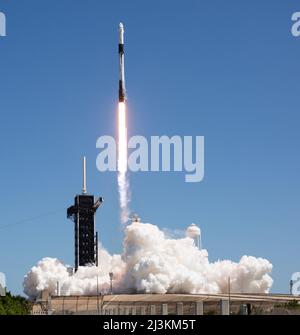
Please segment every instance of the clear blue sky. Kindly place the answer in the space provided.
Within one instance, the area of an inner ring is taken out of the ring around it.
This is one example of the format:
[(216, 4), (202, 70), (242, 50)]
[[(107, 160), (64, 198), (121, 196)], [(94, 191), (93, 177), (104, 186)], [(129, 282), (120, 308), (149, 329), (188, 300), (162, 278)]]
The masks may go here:
[(114, 173), (100, 174), (96, 169), (96, 140), (100, 135), (115, 135), (118, 76), (118, 22), (124, 22), (126, 31), (126, 69), (130, 135), (205, 135), (205, 177), (202, 183), (186, 184), (182, 173), (145, 173), (131, 174), (132, 208), (146, 221), (171, 229), (183, 229), (192, 222), (198, 223), (203, 231), (203, 244), (208, 249), (211, 260), (226, 259), (238, 260), (244, 254), (265, 257), (273, 263), (274, 292), (288, 292), (291, 274), (299, 270), (300, 201), (299, 114), (300, 38), (295, 38), (290, 34), (292, 13), (300, 10), (300, 1), (288, 0), (243, 1), (237, 0), (166, 1), (30, 0), (0, 0), (0, 10), (7, 15), (7, 38), (0, 38), (0, 144), (1, 226), (54, 211), (52, 215), (0, 229), (0, 271), (6, 272), (8, 288), (17, 293), (22, 292), (23, 275), (44, 256), (57, 257), (67, 263), (73, 264), (73, 223), (66, 219), (66, 208), (73, 203), (73, 197), (81, 188), (81, 156), (86, 153), (88, 160), (88, 190), (105, 198), (105, 203), (96, 216), (100, 239), (110, 252), (120, 252), (122, 248), (122, 230), (120, 226), (116, 177)]

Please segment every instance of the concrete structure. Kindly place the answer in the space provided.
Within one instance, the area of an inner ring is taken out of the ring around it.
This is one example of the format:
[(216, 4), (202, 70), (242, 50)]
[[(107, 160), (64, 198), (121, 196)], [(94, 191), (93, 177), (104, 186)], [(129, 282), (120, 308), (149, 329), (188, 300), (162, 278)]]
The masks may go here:
[(151, 305), (150, 308), (150, 315), (156, 315), (156, 306), (155, 305)]
[(162, 315), (168, 315), (168, 304), (162, 304)]
[[(175, 315), (190, 315), (229, 314), (228, 295), (224, 294), (201, 294), (192, 295), (184, 294), (140, 294), (126, 295), (86, 296), (50, 296), (45, 290), (39, 300), (33, 305), (32, 314), (64, 314), (85, 315), (89, 314), (94, 315)], [(248, 294), (231, 294), (230, 299), (230, 314), (233, 315), (245, 314), (247, 308), (247, 314), (295, 314), (300, 315), (300, 297), (296, 297), (288, 295)]]
[(240, 307), (240, 315), (248, 315), (248, 306), (245, 304), (241, 304)]
[(220, 314), (223, 315), (230, 315), (230, 302), (228, 298), (228, 300), (224, 299), (223, 298), (220, 302)]
[(6, 294), (6, 278), (4, 273), (0, 272), (0, 296), (5, 296)]
[(2, 287), (1, 283), (0, 286), (0, 296), (6, 296), (6, 291), (5, 287)]
[(182, 302), (178, 302), (177, 305), (177, 315), (183, 315), (183, 303)]
[(194, 314), (199, 315), (203, 315), (203, 301), (197, 301), (196, 304), (196, 313)]

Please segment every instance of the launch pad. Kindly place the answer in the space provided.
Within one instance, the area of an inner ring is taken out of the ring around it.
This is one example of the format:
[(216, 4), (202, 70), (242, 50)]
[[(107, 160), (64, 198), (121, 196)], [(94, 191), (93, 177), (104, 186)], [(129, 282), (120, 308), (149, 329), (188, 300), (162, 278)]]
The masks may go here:
[(44, 293), (42, 299), (38, 301), (33, 305), (32, 314), (75, 315), (221, 315), (236, 315), (240, 314), (245, 315), (300, 315), (300, 297), (296, 297), (291, 295), (269, 294), (238, 294), (232, 293), (229, 298), (228, 294), (145, 294), (103, 295), (65, 296), (50, 296)]

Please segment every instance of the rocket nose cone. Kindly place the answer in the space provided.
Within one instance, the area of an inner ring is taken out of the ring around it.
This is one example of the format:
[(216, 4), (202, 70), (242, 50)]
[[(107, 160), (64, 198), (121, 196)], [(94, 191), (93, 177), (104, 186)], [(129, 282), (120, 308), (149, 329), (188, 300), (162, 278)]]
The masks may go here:
[(124, 27), (122, 22), (120, 22), (119, 25), (119, 29), (123, 29)]

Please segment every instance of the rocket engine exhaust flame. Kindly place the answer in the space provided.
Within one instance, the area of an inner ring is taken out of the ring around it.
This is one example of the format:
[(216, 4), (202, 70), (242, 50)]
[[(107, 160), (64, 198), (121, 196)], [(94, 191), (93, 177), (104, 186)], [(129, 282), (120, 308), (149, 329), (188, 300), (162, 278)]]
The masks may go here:
[(119, 194), (121, 214), (121, 221), (124, 225), (128, 221), (129, 217), (129, 211), (128, 207), (129, 199), (129, 185), (127, 173), (127, 128), (126, 107), (125, 102), (119, 102), (118, 109), (118, 180)]

